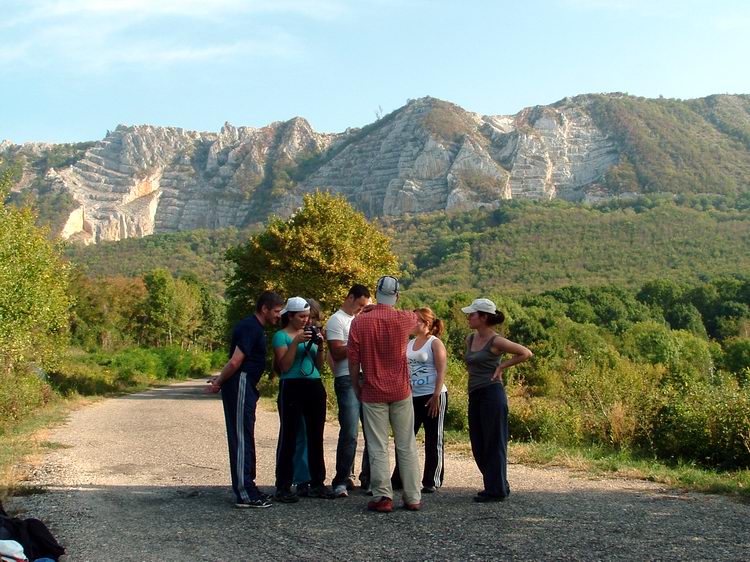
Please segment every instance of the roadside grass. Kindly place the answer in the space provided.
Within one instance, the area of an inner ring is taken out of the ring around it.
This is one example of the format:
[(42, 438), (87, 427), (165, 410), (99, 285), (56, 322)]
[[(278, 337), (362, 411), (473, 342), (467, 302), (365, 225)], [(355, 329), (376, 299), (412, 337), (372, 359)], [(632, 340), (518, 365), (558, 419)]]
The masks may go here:
[(647, 480), (690, 491), (725, 495), (739, 499), (745, 502), (750, 502), (750, 469), (723, 471), (705, 468), (692, 463), (678, 461), (671, 463), (652, 458), (647, 458), (630, 451), (613, 451), (598, 447), (565, 447), (550, 443), (512, 443), (509, 452), (511, 462), (528, 466), (569, 468), (591, 475), (605, 477), (618, 477)]
[[(568, 447), (546, 442), (510, 442), (509, 447), (509, 463), (544, 468), (556, 467), (569, 469), (591, 476), (611, 478), (625, 478), (645, 480), (664, 484), (668, 486), (686, 491), (725, 495), (746, 503), (750, 503), (750, 469), (727, 471), (709, 469), (690, 463), (678, 461), (670, 464), (658, 459), (643, 457), (632, 451), (614, 451), (599, 447)], [(445, 430), (445, 446), (448, 451), (470, 457), (472, 456), (468, 433), (457, 431)]]
[(39, 409), (34, 416), (26, 419), (10, 428), (0, 435), (0, 502), (11, 496), (29, 495), (31, 493), (43, 493), (43, 489), (37, 486), (28, 486), (23, 484), (26, 475), (36, 457), (50, 450), (63, 447), (61, 444), (50, 442), (46, 439), (46, 433), (49, 428), (65, 421), (70, 411), (83, 405), (90, 403), (92, 399), (85, 399), (79, 396), (56, 400)]

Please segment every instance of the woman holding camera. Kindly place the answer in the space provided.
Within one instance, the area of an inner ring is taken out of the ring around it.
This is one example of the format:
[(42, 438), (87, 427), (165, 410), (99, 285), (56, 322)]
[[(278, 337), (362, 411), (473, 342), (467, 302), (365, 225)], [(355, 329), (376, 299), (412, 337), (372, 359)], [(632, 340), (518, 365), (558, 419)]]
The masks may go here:
[[(469, 408), (468, 415), (470, 440), (473, 455), (483, 477), (484, 487), (473, 499), (477, 502), (493, 502), (505, 500), (511, 492), (507, 478), (508, 404), (502, 376), (505, 369), (528, 360), (534, 355), (530, 350), (501, 336), (494, 329), (504, 321), (504, 314), (497, 310), (495, 303), (489, 299), (479, 298), (461, 310), (466, 313), (469, 327), (477, 331), (467, 336), (465, 360), (469, 376)], [(502, 360), (504, 354), (511, 355), (508, 359)]]
[(307, 450), (310, 475), (309, 497), (327, 498), (331, 496), (324, 484), (326, 474), (323, 450), (323, 436), (326, 412), (326, 393), (320, 377), (320, 369), (323, 359), (322, 338), (317, 330), (307, 326), (310, 313), (310, 304), (302, 297), (291, 297), (282, 311), (282, 329), (274, 335), (272, 342), (275, 362), (281, 374), (278, 407), (281, 424), (277, 456), (275, 501), (290, 503), (298, 501), (299, 497), (291, 491), (294, 469), (293, 461), (296, 445), (297, 433), (303, 419), (307, 440)]

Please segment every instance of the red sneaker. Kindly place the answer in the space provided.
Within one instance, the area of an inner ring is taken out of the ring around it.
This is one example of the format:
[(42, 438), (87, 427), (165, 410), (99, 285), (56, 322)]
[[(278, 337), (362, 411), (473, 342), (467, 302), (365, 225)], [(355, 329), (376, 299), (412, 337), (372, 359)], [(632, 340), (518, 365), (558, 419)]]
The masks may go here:
[(422, 507), (422, 503), (420, 502), (414, 503), (412, 504), (404, 502), (403, 506), (405, 510), (414, 511), (419, 511)]
[(376, 500), (370, 501), (367, 505), (367, 509), (371, 511), (382, 512), (391, 512), (393, 507), (393, 503), (391, 499), (387, 497), (383, 496)]

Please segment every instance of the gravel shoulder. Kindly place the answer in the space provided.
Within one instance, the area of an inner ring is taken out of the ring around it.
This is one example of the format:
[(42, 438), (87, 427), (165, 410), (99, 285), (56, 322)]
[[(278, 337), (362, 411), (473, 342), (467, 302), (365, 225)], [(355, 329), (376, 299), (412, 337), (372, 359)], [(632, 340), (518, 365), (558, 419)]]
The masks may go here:
[[(49, 488), (49, 493), (13, 498), (12, 508), (45, 521), (69, 553), (62, 561), (178, 561), (190, 560), (225, 561), (274, 559), (337, 560), (399, 559), (404, 560), (512, 559), (517, 560), (747, 560), (750, 556), (750, 506), (724, 497), (682, 492), (644, 481), (591, 478), (563, 469), (539, 469), (512, 464), (508, 473), (513, 495), (501, 504), (475, 504), (470, 499), (482, 484), (473, 460), (457, 454), (447, 454), (445, 484), (438, 493), (423, 496), (424, 508), (421, 512), (394, 511), (391, 515), (366, 512), (367, 497), (357, 490), (347, 499), (328, 500), (304, 499), (300, 503), (259, 510), (236, 510), (232, 505), (224, 424), (220, 398), (202, 393), (203, 381), (190, 381), (104, 401), (73, 412), (68, 422), (50, 432), (50, 440), (61, 445), (39, 460), (27, 484)], [(259, 407), (256, 426), (259, 487), (272, 491), (278, 420), (277, 413)], [(326, 424), (326, 458), (329, 480), (333, 473), (337, 425)]]

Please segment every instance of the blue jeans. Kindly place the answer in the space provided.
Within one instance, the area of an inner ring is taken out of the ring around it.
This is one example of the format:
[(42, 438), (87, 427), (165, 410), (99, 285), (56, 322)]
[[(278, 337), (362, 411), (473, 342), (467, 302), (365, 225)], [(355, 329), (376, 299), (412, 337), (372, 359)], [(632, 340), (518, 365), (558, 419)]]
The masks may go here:
[[(347, 484), (353, 474), (357, 443), (358, 427), (361, 417), (361, 405), (354, 392), (350, 376), (335, 377), (334, 386), (338, 404), (338, 420), (340, 427), (336, 456), (336, 474), (332, 486)], [(363, 486), (370, 483), (370, 469), (366, 442), (362, 462), (362, 471), (359, 477)]]
[(311, 479), (308, 461), (308, 453), (306, 429), (304, 418), (300, 420), (300, 425), (297, 434), (295, 450), (293, 462), (294, 466), (294, 470), (293, 483), (297, 485), (309, 483)]

